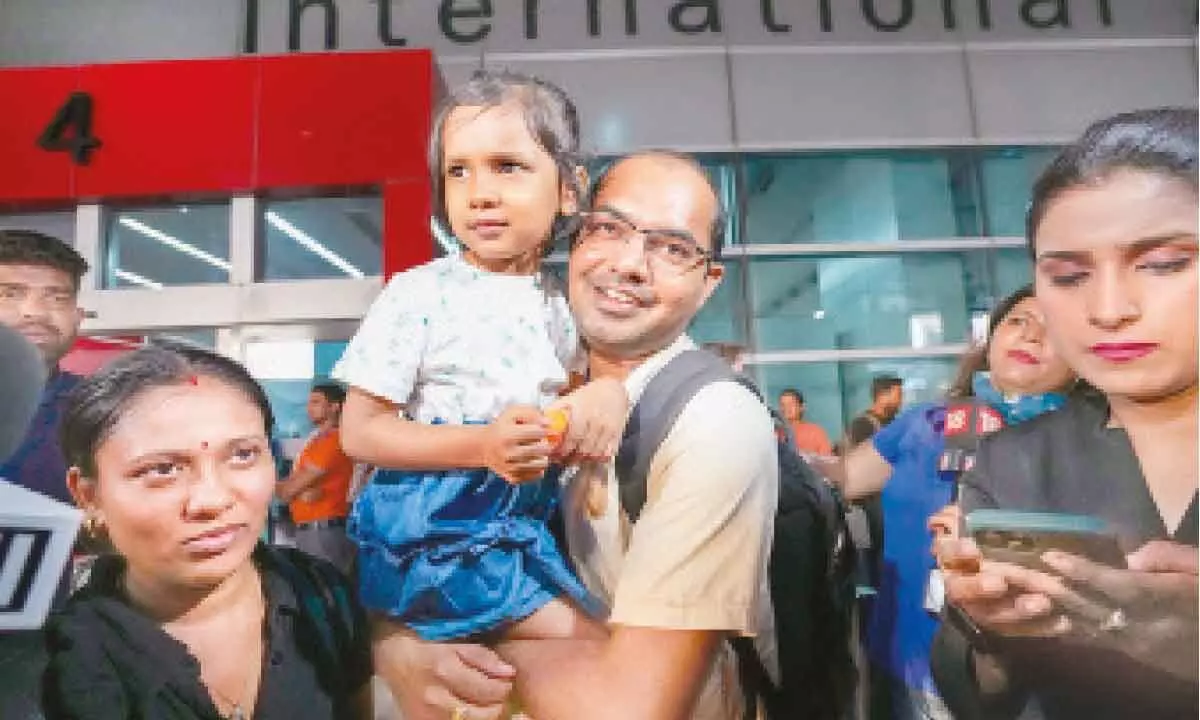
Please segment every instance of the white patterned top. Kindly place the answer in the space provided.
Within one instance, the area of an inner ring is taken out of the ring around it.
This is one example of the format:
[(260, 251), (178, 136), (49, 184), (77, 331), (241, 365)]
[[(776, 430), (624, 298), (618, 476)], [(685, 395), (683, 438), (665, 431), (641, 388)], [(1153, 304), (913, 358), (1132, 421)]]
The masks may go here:
[(499, 275), (478, 269), (459, 257), (443, 257), (394, 276), (372, 306), (333, 373), (335, 379), (404, 406), (406, 416), (421, 422), (484, 422), (492, 420), (511, 404), (527, 404), (544, 407), (556, 399), (579, 355), (578, 335), (564, 294), (556, 280), (545, 275)]

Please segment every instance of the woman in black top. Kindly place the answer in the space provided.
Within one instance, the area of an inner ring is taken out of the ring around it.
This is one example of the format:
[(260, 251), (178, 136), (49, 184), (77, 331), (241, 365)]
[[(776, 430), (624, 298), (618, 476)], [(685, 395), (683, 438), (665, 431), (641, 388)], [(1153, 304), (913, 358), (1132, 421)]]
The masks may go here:
[(353, 601), (351, 586), (328, 565), (293, 552), (271, 549), (259, 543), (276, 478), (268, 441), (272, 415), (263, 391), (239, 364), (203, 350), (178, 346), (144, 348), (121, 358), (81, 384), (73, 396), (62, 425), (63, 447), (70, 466), (68, 483), (91, 531), (103, 534), (118, 554), (98, 560), (88, 583), (48, 625), (50, 660), (44, 687), (44, 708), (48, 718), (97, 719), (154, 718), (266, 720), (371, 718), (369, 638), (365, 618)]
[[(944, 695), (973, 695), (974, 714), (986, 717), (1111, 718), (1188, 718), (1197, 716), (1197, 419), (1197, 111), (1166, 108), (1120, 115), (1097, 123), (1057, 157), (1036, 184), (1027, 227), (1035, 259), (1036, 290), (1051, 341), (1076, 372), (1098, 392), (1072, 400), (1064, 409), (1003, 432), (982, 443), (975, 472), (964, 479), (961, 501), (965, 512), (984, 507), (1094, 515), (1108, 522), (1128, 554), (1128, 569), (1114, 569), (1058, 553), (1043, 555), (1053, 574), (984, 561), (970, 540), (949, 539), (938, 546), (939, 560), (947, 571), (947, 595), (970, 642), (960, 660), (961, 672), (937, 674)], [(935, 652), (934, 667), (955, 667)]]

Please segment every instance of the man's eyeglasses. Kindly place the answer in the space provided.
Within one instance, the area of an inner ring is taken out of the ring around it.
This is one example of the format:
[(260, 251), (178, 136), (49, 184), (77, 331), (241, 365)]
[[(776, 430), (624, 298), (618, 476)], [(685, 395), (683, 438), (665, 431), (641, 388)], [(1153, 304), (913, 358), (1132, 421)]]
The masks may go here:
[(580, 213), (578, 243), (597, 248), (611, 248), (628, 243), (637, 235), (642, 235), (644, 251), (649, 261), (656, 267), (679, 273), (685, 272), (701, 264), (711, 261), (711, 252), (699, 246), (692, 234), (685, 230), (640, 228), (616, 211), (605, 209)]

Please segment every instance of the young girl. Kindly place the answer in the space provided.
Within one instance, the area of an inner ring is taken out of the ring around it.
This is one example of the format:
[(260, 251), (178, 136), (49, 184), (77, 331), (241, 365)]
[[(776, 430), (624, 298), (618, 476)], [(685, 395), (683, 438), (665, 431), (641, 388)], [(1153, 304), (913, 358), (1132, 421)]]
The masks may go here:
[[(359, 546), (358, 564), (362, 598), (369, 609), (414, 630), (425, 639), (564, 636), (599, 631), (578, 609), (593, 609), (588, 594), (558, 552), (546, 523), (557, 496), (557, 482), (546, 474), (550, 459), (603, 458), (615, 445), (625, 419), (627, 400), (620, 383), (592, 383), (559, 401), (580, 344), (564, 295), (540, 264), (564, 217), (575, 212), (583, 173), (578, 163), (578, 122), (573, 104), (559, 88), (532, 78), (506, 73), (480, 73), (453, 94), (436, 117), (431, 138), (430, 160), (436, 211), (463, 246), (463, 254), (439, 259), (395, 276), (371, 309), (334, 374), (351, 386), (343, 416), (343, 444), (350, 456), (383, 468), (355, 502), (348, 529)], [(544, 409), (570, 408), (566, 438), (555, 448)]]

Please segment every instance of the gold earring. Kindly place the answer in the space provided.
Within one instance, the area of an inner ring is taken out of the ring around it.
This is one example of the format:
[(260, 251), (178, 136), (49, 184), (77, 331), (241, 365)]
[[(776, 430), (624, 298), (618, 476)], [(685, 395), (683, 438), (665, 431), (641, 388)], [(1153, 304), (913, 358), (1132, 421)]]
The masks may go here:
[(89, 511), (86, 516), (83, 525), (83, 529), (90, 537), (97, 538), (100, 530), (104, 525), (95, 512)]

